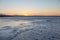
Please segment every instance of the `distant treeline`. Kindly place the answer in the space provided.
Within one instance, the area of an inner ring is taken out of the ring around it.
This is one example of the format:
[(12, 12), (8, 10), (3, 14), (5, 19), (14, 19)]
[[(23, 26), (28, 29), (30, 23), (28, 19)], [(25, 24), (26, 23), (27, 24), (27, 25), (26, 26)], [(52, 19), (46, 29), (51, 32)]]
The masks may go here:
[(60, 16), (27, 16), (15, 15), (8, 15), (0, 14), (0, 17), (60, 17)]
[(0, 17), (19, 17), (19, 15), (8, 15), (0, 14)]
[(0, 14), (0, 17), (10, 17), (10, 15), (6, 15)]

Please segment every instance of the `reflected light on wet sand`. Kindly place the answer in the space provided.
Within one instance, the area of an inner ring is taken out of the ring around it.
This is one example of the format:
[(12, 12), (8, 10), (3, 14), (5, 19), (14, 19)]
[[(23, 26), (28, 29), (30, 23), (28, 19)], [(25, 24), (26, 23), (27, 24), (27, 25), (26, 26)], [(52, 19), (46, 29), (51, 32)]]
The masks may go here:
[(24, 26), (31, 25), (31, 22), (30, 21), (26, 21), (22, 20), (16, 21), (12, 20), (14, 21), (7, 21), (7, 22), (3, 20), (0, 20), (0, 27), (5, 26), (10, 26), (14, 27), (22, 25)]

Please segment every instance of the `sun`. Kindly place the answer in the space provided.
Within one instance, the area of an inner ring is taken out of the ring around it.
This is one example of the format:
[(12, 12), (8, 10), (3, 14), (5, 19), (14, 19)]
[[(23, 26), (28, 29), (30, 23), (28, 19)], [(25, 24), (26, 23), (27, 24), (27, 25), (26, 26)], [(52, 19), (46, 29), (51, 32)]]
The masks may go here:
[(22, 14), (25, 16), (29, 16), (29, 14), (25, 13), (26, 14)]
[(25, 16), (29, 16), (29, 13), (27, 12), (23, 12), (22, 15)]

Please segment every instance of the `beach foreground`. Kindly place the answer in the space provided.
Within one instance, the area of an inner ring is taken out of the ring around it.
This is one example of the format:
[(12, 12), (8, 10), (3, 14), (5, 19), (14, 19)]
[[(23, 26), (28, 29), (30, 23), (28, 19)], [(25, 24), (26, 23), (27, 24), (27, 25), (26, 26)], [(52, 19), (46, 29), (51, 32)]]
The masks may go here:
[(0, 17), (0, 40), (60, 40), (60, 17)]

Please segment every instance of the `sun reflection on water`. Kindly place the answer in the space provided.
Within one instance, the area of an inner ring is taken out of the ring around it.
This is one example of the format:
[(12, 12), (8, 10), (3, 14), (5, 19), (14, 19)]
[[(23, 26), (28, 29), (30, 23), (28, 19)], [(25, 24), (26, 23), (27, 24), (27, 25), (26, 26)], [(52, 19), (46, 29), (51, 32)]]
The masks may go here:
[(3, 26), (10, 26), (15, 27), (20, 25), (21, 27), (21, 25), (24, 26), (31, 25), (31, 22), (30, 21), (26, 21), (22, 20), (17, 21), (11, 20), (13, 21), (8, 21), (0, 20), (0, 24), (1, 28)]

